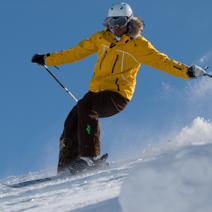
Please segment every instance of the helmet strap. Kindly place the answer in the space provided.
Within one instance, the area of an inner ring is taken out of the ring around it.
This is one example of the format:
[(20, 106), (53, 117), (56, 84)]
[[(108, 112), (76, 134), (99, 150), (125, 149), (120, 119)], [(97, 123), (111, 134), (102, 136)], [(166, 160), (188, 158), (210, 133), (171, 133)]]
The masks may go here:
[(127, 25), (127, 29), (126, 33), (128, 33), (129, 29), (131, 28), (132, 22), (131, 20), (130, 20)]

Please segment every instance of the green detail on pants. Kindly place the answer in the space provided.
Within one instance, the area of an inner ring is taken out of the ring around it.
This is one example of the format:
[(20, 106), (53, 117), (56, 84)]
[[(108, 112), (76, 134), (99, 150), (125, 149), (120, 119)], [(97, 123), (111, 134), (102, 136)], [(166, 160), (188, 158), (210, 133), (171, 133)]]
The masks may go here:
[(87, 126), (86, 130), (89, 135), (90, 135), (90, 125), (87, 125)]

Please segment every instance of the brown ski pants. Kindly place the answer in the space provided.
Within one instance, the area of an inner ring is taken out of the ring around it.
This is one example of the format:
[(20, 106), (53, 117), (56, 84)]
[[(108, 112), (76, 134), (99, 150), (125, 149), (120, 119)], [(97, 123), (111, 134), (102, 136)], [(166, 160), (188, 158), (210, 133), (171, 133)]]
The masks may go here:
[(120, 112), (125, 108), (129, 101), (118, 93), (110, 91), (106, 91), (95, 93), (89, 91), (82, 99), (78, 101), (77, 105), (72, 109), (67, 118), (64, 125), (64, 129), (60, 139), (60, 149), (58, 167), (58, 172), (67, 167), (80, 156), (95, 157), (100, 155), (100, 127), (99, 123), (98, 118), (110, 117)]

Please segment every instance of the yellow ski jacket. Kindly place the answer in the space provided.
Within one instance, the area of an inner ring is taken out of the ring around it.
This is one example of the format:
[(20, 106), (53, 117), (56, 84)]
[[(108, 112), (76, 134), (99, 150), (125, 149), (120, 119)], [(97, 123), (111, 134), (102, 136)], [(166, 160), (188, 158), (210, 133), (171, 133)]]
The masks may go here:
[(143, 36), (139, 35), (136, 39), (132, 39), (126, 34), (122, 35), (120, 41), (117, 41), (114, 34), (108, 30), (103, 30), (94, 34), (88, 39), (83, 40), (76, 46), (60, 52), (56, 52), (46, 55), (46, 62), (48, 66), (52, 66), (75, 62), (80, 60), (92, 54), (97, 53), (97, 60), (93, 72), (94, 76), (90, 81), (89, 91), (97, 93), (103, 91), (112, 91), (117, 92), (130, 101), (133, 95), (136, 83), (136, 76), (140, 66), (140, 64), (144, 64), (181, 78), (190, 79), (187, 75), (188, 66), (168, 58), (168, 56), (156, 50)]

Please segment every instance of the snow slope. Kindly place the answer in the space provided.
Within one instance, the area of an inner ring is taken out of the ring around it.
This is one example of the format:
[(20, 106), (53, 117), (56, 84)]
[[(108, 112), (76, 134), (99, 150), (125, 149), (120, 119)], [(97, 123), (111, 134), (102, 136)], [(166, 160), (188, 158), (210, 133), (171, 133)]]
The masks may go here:
[(177, 212), (212, 212), (212, 203), (211, 199), (212, 195), (212, 144), (206, 144), (208, 145), (189, 146), (170, 153), (155, 160), (137, 164), (122, 187), (119, 199), (124, 212), (138, 212), (142, 211), (155, 212), (162, 212), (166, 211)]
[[(30, 211), (74, 211), (75, 209), (84, 208), (83, 210), (75, 210), (78, 211), (88, 211), (86, 207), (93, 208), (91, 207), (97, 208), (97, 212), (105, 204), (115, 207), (115, 211), (121, 211), (117, 198), (120, 192), (121, 185), (128, 174), (133, 164), (129, 163), (120, 167), (116, 167), (94, 173), (85, 174), (78, 176), (31, 186), (20, 189), (12, 189), (2, 185), (0, 186), (1, 191), (0, 211), (19, 211), (23, 210)], [(52, 175), (54, 173), (43, 171), (45, 172), (33, 173), (28, 175), (16, 177), (9, 177), (1, 182), (6, 183), (34, 179), (48, 175)], [(105, 211), (110, 211), (107, 207)], [(94, 206), (90, 205), (94, 204)]]
[[(109, 161), (111, 166), (107, 169), (63, 179), (40, 184), (18, 189), (13, 189), (0, 184), (0, 211), (8, 212), (15, 211), (26, 211), (35, 212), (50, 211), (99, 212), (107, 212), (111, 211), (116, 212), (129, 212), (143, 211), (148, 212), (155, 211), (159, 212), (164, 211), (166, 207), (168, 212), (185, 212), (212, 212), (212, 205), (210, 201), (212, 194), (210, 189), (212, 186), (212, 170), (211, 166), (212, 158), (212, 126), (211, 122), (198, 117), (193, 122), (191, 126), (183, 129), (176, 135), (168, 135), (154, 146), (150, 146), (136, 157), (132, 157), (127, 161)], [(56, 174), (54, 169), (18, 176), (11, 176), (0, 181), (0, 183), (13, 183), (45, 177)]]

